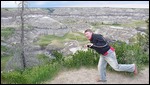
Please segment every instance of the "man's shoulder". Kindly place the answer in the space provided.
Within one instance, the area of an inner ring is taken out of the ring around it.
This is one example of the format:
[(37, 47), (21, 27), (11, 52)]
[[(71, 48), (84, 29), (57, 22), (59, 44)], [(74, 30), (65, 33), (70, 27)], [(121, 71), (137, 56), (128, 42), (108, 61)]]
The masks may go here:
[(103, 35), (99, 34), (93, 34), (93, 37), (101, 37)]

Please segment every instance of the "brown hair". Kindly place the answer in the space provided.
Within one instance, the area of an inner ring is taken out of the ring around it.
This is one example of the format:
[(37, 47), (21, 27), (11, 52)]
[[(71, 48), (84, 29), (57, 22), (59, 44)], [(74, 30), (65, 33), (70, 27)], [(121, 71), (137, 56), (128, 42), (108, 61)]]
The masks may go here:
[(84, 33), (89, 32), (93, 33), (91, 29), (86, 29)]

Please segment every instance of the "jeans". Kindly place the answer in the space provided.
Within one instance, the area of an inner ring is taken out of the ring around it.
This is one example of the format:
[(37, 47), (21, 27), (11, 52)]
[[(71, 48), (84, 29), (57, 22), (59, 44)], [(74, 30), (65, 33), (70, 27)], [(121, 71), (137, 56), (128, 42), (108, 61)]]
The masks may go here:
[(120, 71), (133, 72), (135, 68), (135, 65), (133, 64), (118, 64), (116, 57), (116, 54), (114, 50), (113, 52), (110, 48), (107, 52), (109, 53), (105, 56), (103, 55), (101, 55), (98, 63), (98, 70), (100, 78), (100, 80), (106, 80), (106, 69), (107, 63), (116, 71)]

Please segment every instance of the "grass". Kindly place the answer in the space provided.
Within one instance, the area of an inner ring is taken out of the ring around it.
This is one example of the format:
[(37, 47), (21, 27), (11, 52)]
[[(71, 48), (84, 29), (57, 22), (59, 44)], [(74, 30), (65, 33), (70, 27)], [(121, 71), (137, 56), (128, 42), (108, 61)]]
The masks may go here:
[(1, 52), (3, 52), (7, 51), (8, 48), (6, 46), (2, 46), (1, 44)]
[(110, 23), (98, 22), (92, 22), (88, 24), (92, 25), (95, 29), (96, 28), (103, 26), (121, 26), (121, 24), (115, 23)]
[(84, 34), (77, 32), (73, 33), (68, 33), (63, 36), (64, 37), (60, 37), (53, 35), (47, 35), (39, 37), (39, 40), (36, 42), (34, 43), (39, 45), (42, 46), (48, 46), (46, 45), (51, 44), (59, 47), (63, 47), (63, 45), (64, 43), (72, 40), (76, 40), (82, 42), (83, 42), (87, 41), (84, 35)]
[(44, 54), (37, 54), (38, 61), (39, 60), (40, 60), (44, 63), (42, 64), (46, 64), (50, 63), (50, 58)]
[(4, 37), (5, 39), (9, 38), (14, 32), (16, 30), (12, 27), (8, 27), (6, 28), (2, 28), (1, 31), (1, 37)]
[(7, 84), (36, 84), (48, 79), (50, 79), (57, 75), (57, 74), (60, 69), (58, 68), (60, 68), (59, 64), (55, 63), (51, 64), (48, 64), (46, 65), (33, 67), (32, 69), (26, 69), (23, 71), (13, 71), (6, 73), (8, 72), (4, 72), (1, 77), (1, 82), (2, 80), (4, 84), (5, 83), (7, 82)]
[(67, 19), (65, 21), (64, 19), (62, 23), (65, 24), (77, 24), (78, 22), (78, 21)]
[(135, 20), (137, 21), (132, 21), (127, 23), (117, 24), (119, 23), (114, 23), (110, 24), (112, 23), (108, 24), (110, 23), (97, 22), (89, 23), (91, 25), (95, 28), (98, 28), (102, 26), (117, 26), (129, 28), (143, 27), (147, 27), (147, 22), (146, 24), (145, 20)]
[(122, 28), (123, 27), (135, 28), (138, 27), (147, 27), (147, 22), (146, 24), (145, 20), (135, 20), (137, 21), (132, 21), (129, 23), (121, 24)]
[(13, 57), (10, 56), (5, 56), (1, 57), (1, 71), (3, 71), (4, 70), (7, 63), (10, 59), (11, 58)]
[[(7, 54), (2, 54), (3, 53), (7, 52), (9, 48), (5, 46), (2, 46), (1, 44), (1, 70), (2, 72), (4, 70), (6, 65), (8, 61), (11, 57), (12, 56), (8, 56)], [(13, 33), (14, 33), (15, 29), (12, 27), (9, 27), (5, 28), (1, 28), (1, 38), (4, 38), (4, 40), (9, 38), (9, 36), (10, 38)], [(2, 40), (1, 41), (2, 43)]]
[[(10, 55), (2, 54), (1, 55), (1, 71), (4, 70), (6, 65), (8, 61), (11, 57)], [(5, 46), (1, 46), (1, 52), (7, 52), (9, 48), (8, 48)]]

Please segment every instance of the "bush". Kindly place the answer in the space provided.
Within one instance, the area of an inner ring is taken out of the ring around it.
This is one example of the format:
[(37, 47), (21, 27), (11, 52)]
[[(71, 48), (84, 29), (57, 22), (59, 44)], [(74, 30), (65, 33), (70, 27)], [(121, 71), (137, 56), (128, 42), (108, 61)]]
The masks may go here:
[(6, 72), (2, 73), (1, 80), (8, 83), (13, 84), (32, 84), (39, 83), (47, 79), (51, 79), (52, 78), (57, 74), (60, 69), (60, 65), (57, 63), (52, 63), (54, 64), (49, 64), (41, 66), (38, 66), (31, 69), (26, 69), (23, 71), (18, 71)]
[(23, 72), (23, 76), (27, 76), (26, 77), (28, 80), (27, 84), (28, 83), (39, 83), (47, 79), (51, 79), (52, 78), (58, 73), (59, 69), (59, 67), (60, 67), (58, 63), (52, 63), (54, 64), (49, 64), (41, 66), (35, 67), (29, 70), (27, 70)]
[(56, 57), (55, 58), (52, 62), (58, 62), (59, 64), (63, 63), (64, 59), (63, 55), (61, 55), (63, 54), (55, 50), (53, 52), (52, 50), (52, 55)]
[(13, 84), (20, 84), (27, 83), (27, 80), (24, 76), (23, 77), (19, 71), (12, 71), (14, 72), (5, 73), (7, 72), (2, 73), (1, 80), (2, 80), (8, 83)]
[(144, 66), (144, 65), (149, 63), (149, 59), (148, 54), (145, 53), (143, 49), (142, 50), (140, 46), (137, 42), (137, 44), (132, 44), (132, 45), (124, 43), (126, 42), (117, 43), (117, 42), (111, 45), (116, 49), (115, 52), (116, 50), (116, 54), (118, 62), (118, 63), (123, 64), (130, 64), (134, 63), (137, 64), (139, 70), (143, 68), (140, 66)]
[(81, 50), (76, 52), (76, 53), (72, 55), (72, 59), (67, 60), (65, 61), (65, 65), (67, 65), (67, 67), (78, 68), (80, 68), (82, 66), (88, 67), (97, 65), (98, 64), (99, 54), (94, 51), (90, 49), (87, 50), (89, 51), (83, 51)]
[(72, 56), (70, 57), (69, 55), (69, 58), (65, 59), (67, 58), (64, 59), (63, 66), (68, 69), (74, 68), (74, 64)]

